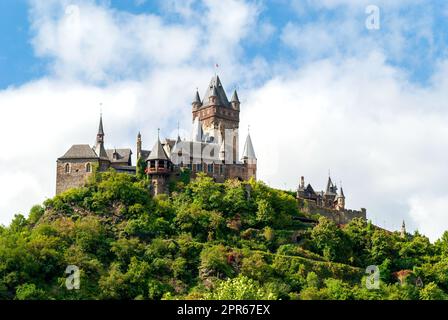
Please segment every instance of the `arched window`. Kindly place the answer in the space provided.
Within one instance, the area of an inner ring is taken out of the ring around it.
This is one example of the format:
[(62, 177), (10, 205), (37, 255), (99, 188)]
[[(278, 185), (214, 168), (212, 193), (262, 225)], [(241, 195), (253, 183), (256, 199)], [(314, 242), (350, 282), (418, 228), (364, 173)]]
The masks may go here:
[(65, 172), (66, 174), (70, 173), (70, 164), (67, 163), (65, 166)]
[(86, 165), (86, 172), (89, 173), (91, 172), (91, 165), (92, 164), (88, 163)]

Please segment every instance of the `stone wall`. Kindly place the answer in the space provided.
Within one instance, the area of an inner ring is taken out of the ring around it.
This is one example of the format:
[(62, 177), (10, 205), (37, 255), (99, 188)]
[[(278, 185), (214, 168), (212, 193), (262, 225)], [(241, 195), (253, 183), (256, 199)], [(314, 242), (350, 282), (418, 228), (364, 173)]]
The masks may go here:
[[(57, 160), (57, 165), (56, 194), (59, 194), (69, 189), (74, 188), (81, 187), (85, 184), (87, 179), (92, 173), (86, 171), (88, 162), (91, 167), (91, 171), (93, 171), (94, 166), (98, 164), (98, 160), (82, 160)], [(66, 167), (67, 163), (70, 167), (70, 172), (66, 173)]]
[(316, 206), (309, 202), (304, 201), (299, 199), (299, 206), (303, 212), (311, 215), (318, 214), (327, 218), (333, 221), (337, 224), (347, 224), (352, 220), (356, 218), (360, 218), (364, 220), (367, 220), (366, 208), (361, 208), (361, 210), (352, 210), (348, 209), (342, 210), (335, 210)]

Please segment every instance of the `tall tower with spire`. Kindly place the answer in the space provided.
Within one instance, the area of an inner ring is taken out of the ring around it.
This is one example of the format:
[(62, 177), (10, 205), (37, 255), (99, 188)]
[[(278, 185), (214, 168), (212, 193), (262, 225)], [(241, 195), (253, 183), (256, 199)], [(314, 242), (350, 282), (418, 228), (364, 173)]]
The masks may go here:
[(142, 156), (142, 136), (140, 132), (139, 132), (137, 136), (137, 142), (136, 146), (137, 152), (137, 160), (139, 160)]
[(345, 209), (345, 196), (343, 191), (342, 184), (341, 186), (338, 195), (336, 199), (336, 209), (340, 211), (346, 210)]
[(203, 131), (204, 137), (208, 137), (209, 142), (221, 143), (226, 139), (226, 145), (232, 145), (232, 157), (235, 164), (239, 159), (239, 139), (240, 103), (236, 89), (234, 92), (231, 101), (228, 100), (225, 90), (218, 75), (215, 75), (211, 80), (202, 101), (200, 99), (199, 93), (196, 92), (192, 105), (193, 122), (196, 127), (199, 122)]
[(403, 220), (401, 228), (400, 235), (401, 238), (405, 238), (407, 233), (406, 228), (405, 221)]
[(246, 172), (246, 176), (245, 179), (248, 180), (252, 177), (256, 179), (257, 165), (257, 159), (250, 134), (250, 132), (248, 132), (248, 133), (244, 147), (242, 158), (242, 161), (247, 168)]
[(96, 142), (94, 148), (94, 150), (99, 159), (99, 164), (100, 170), (106, 170), (110, 165), (110, 160), (106, 151), (104, 144), (105, 139), (104, 138), (105, 136), (103, 124), (102, 113), (100, 116), (99, 128), (98, 131), (96, 138)]
[(164, 148), (160, 140), (160, 134), (158, 135), (157, 141), (153, 147), (147, 159), (147, 167), (146, 172), (150, 179), (151, 183), (151, 191), (153, 195), (168, 193), (169, 178), (173, 170), (173, 165)]

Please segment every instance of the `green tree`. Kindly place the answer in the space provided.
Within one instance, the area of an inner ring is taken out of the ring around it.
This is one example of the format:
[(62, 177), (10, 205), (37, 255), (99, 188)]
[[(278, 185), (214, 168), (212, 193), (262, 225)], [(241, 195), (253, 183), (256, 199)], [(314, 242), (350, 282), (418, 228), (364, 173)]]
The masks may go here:
[(319, 224), (311, 230), (311, 235), (312, 245), (316, 253), (322, 254), (326, 260), (330, 261), (345, 262), (351, 254), (351, 249), (347, 239), (345, 235), (335, 224), (335, 223), (326, 218), (322, 217), (319, 220)]
[(257, 282), (251, 279), (241, 275), (235, 278), (220, 282), (215, 290), (207, 295), (206, 298), (212, 300), (267, 300), (276, 298), (273, 293), (268, 291), (264, 288)]
[(35, 284), (29, 283), (18, 286), (16, 292), (16, 299), (19, 300), (45, 300), (46, 296), (44, 290), (37, 288)]
[(429, 283), (428, 283), (425, 287), (421, 289), (419, 295), (421, 300), (447, 300), (448, 296), (433, 282)]

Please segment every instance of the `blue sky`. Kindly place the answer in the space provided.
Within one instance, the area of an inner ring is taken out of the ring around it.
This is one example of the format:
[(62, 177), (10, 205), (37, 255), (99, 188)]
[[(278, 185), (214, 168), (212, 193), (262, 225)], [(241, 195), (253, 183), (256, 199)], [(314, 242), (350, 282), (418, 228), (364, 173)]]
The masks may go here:
[[(402, 30), (404, 44), (403, 53), (398, 55), (392, 53), (386, 56), (387, 62), (408, 72), (412, 81), (426, 83), (431, 76), (438, 61), (446, 57), (447, 36), (445, 31), (448, 27), (447, 4), (441, 1), (422, 2), (412, 5), (397, 8), (380, 6), (383, 25), (381, 30), (373, 32), (361, 27), (359, 31), (361, 36), (371, 38), (376, 45), (387, 53), (390, 49), (384, 36), (394, 32), (395, 25), (386, 23), (389, 19), (393, 19), (398, 15), (403, 19)], [(356, 10), (348, 10), (346, 6), (325, 7), (311, 5), (306, 0), (300, 1), (275, 0), (271, 1), (258, 1), (261, 11), (259, 15), (260, 21), (270, 24), (277, 32), (262, 43), (250, 41), (242, 45), (241, 61), (248, 61), (257, 55), (271, 61), (277, 61), (300, 66), (311, 59), (332, 58), (336, 51), (348, 56), (352, 54), (358, 45), (348, 36), (344, 36), (344, 30), (333, 30), (340, 40), (335, 47), (310, 57), (305, 53), (309, 48), (291, 48), (282, 43), (280, 30), (290, 23), (301, 25), (312, 24), (318, 22), (331, 24), (340, 21), (352, 21), (362, 26), (366, 17), (363, 11), (364, 6), (358, 6)], [(29, 0), (5, 0), (0, 3), (0, 71), (0, 88), (22, 84), (45, 75), (49, 71), (46, 67), (50, 60), (43, 57), (37, 57), (30, 41), (34, 32), (30, 25)], [(112, 0), (96, 2), (111, 9), (136, 15), (148, 13), (159, 15), (167, 22), (179, 23), (188, 19), (170, 10), (171, 1), (149, 0), (145, 1)], [(430, 40), (416, 27), (423, 20), (432, 31)], [(205, 7), (198, 1), (193, 1), (191, 9), (200, 12)]]
[[(446, 190), (448, 153), (448, 58), (447, 53), (448, 5), (445, 1), (403, 0), (163, 0), (2, 0), (0, 4), (0, 131), (3, 149), (9, 152), (0, 155), (0, 223), (7, 224), (16, 213), (27, 213), (30, 207), (54, 195), (55, 181), (55, 161), (74, 143), (93, 143), (100, 109), (98, 105), (103, 104), (107, 147), (135, 147), (136, 133), (142, 131), (145, 148), (151, 148), (160, 127), (164, 136), (176, 136), (179, 121), (183, 136), (188, 138), (191, 128), (191, 100), (197, 87), (202, 95), (218, 63), (220, 76), (228, 92), (238, 88), (242, 106), (240, 139), (243, 143), (248, 124), (259, 160), (258, 177), (275, 187), (295, 189), (302, 174), (316, 189), (324, 188), (329, 168), (335, 181), (342, 181), (349, 208), (366, 207), (369, 219), (389, 229), (399, 229), (405, 219), (410, 230), (419, 230), (435, 239), (448, 229), (448, 194)], [(372, 4), (380, 9), (380, 30), (368, 30), (365, 25), (367, 6)]]

